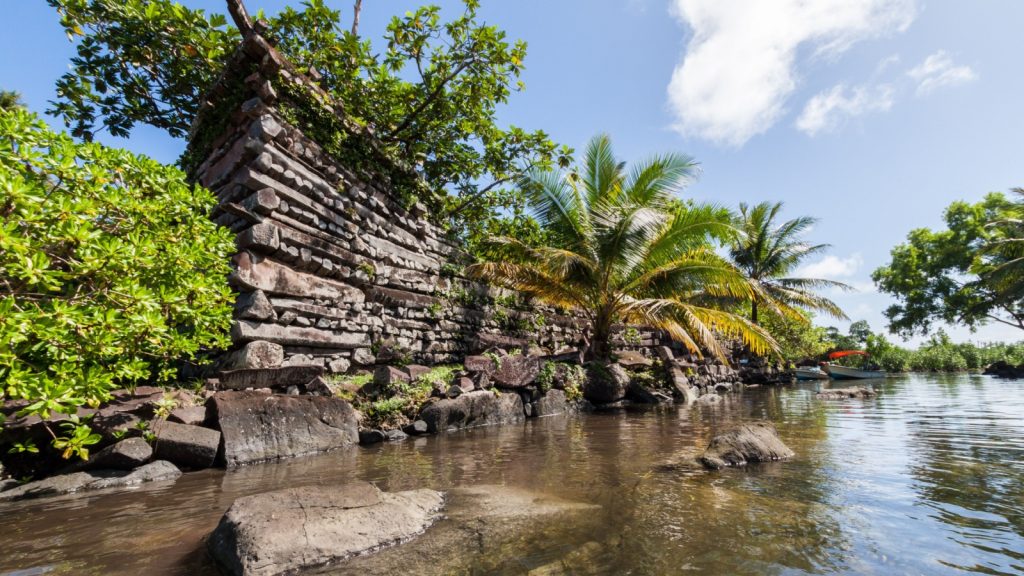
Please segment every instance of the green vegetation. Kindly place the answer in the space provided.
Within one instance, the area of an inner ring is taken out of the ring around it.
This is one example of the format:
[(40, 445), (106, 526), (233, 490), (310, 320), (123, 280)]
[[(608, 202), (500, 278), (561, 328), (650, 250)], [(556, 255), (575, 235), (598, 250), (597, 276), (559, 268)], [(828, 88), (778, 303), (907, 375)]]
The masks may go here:
[(755, 325), (760, 322), (759, 312), (763, 311), (798, 322), (806, 321), (805, 311), (811, 310), (820, 311), (839, 319), (846, 319), (845, 313), (834, 302), (813, 292), (818, 289), (827, 288), (850, 289), (847, 285), (832, 280), (789, 277), (803, 261), (826, 250), (829, 246), (825, 244), (809, 245), (800, 238), (817, 221), (812, 217), (800, 217), (777, 224), (776, 220), (784, 204), (764, 202), (751, 207), (744, 203), (740, 204), (736, 224), (740, 232), (733, 240), (730, 247), (730, 257), (737, 268), (758, 288), (750, 302), (750, 319)]
[[(464, 0), (464, 10), (445, 22), (438, 6), (426, 6), (392, 18), (377, 49), (358, 35), (358, 26), (342, 29), (340, 12), (329, 8), (324, 0), (305, 0), (299, 9), (288, 7), (266, 20), (266, 36), (303, 72), (317, 78), (320, 85), (339, 102), (351, 121), (370, 128), (388, 152), (419, 168), (430, 186), (449, 191), (442, 214), (475, 243), (488, 234), (524, 224), (521, 193), (510, 185), (528, 169), (566, 163), (571, 150), (557, 145), (542, 131), (530, 132), (514, 126), (500, 127), (495, 118), (497, 107), (507, 102), (513, 92), (521, 90), (526, 44), (520, 41), (510, 42), (502, 30), (479, 21), (477, 0)], [(127, 136), (136, 124), (152, 125), (176, 137), (186, 136), (207, 89), (219, 75), (242, 37), (224, 15), (192, 10), (170, 0), (47, 0), (58, 12), (68, 37), (77, 43), (70, 70), (59, 81), (52, 112), (63, 118), (76, 136), (88, 139), (100, 128), (116, 136)], [(321, 143), (326, 149), (341, 133), (336, 130)]]
[(588, 356), (608, 360), (613, 325), (621, 323), (651, 326), (664, 330), (699, 355), (704, 349), (724, 358), (718, 335), (740, 338), (757, 353), (769, 353), (777, 348), (770, 335), (747, 320), (712, 304), (717, 299), (750, 300), (758, 290), (715, 252), (713, 242), (728, 239), (733, 230), (729, 212), (713, 205), (680, 202), (674, 194), (697, 173), (697, 164), (689, 157), (671, 154), (653, 158), (634, 167), (629, 173), (614, 156), (609, 138), (600, 135), (590, 142), (581, 163), (569, 172), (532, 170), (522, 184), (532, 212), (545, 232), (547, 243), (535, 247), (515, 237), (496, 238), (488, 260), (468, 267), (467, 274), (535, 297), (543, 303), (580, 310), (590, 322)]
[(872, 356), (872, 361), (891, 372), (916, 371), (947, 372), (969, 370), (979, 370), (1001, 360), (1015, 366), (1024, 363), (1024, 342), (1012, 344), (1000, 343), (979, 344), (969, 343), (953, 343), (944, 331), (940, 330), (915, 351), (895, 345), (887, 341), (884, 336), (871, 334), (865, 347)]
[[(463, 369), (462, 365), (444, 365), (435, 367), (409, 383), (401, 383), (389, 389), (376, 391), (372, 396), (364, 395), (354, 395), (350, 397), (356, 409), (363, 413), (366, 419), (364, 425), (374, 428), (393, 428), (400, 427), (415, 418), (435, 388), (444, 390), (452, 380), (455, 374)], [(366, 380), (360, 386), (372, 381), (372, 375), (367, 375)]]
[(1022, 299), (1019, 250), (1024, 243), (1020, 222), (1024, 207), (1020, 200), (1013, 202), (1001, 193), (990, 193), (979, 203), (953, 202), (944, 213), (946, 228), (938, 231), (923, 228), (910, 231), (907, 241), (891, 250), (891, 263), (874, 271), (873, 278), (881, 291), (893, 295), (898, 302), (886, 310), (890, 331), (906, 338), (915, 334), (927, 335), (936, 321), (973, 328), (995, 321), (1024, 330), (1024, 299)]
[[(186, 183), (184, 174), (145, 157), (91, 143), (79, 144), (66, 135), (51, 132), (39, 118), (21, 109), (0, 110), (0, 379), (4, 387), (0, 398), (18, 398), (32, 402), (22, 412), (47, 418), (53, 413), (74, 414), (79, 406), (101, 403), (113, 389), (142, 382), (160, 384), (176, 379), (175, 362), (196, 357), (205, 350), (226, 345), (232, 298), (225, 280), (234, 246), (233, 235), (206, 218), (215, 201), (210, 192)], [(59, 431), (51, 431), (54, 446), (66, 455), (88, 455), (87, 447), (97, 439), (83, 422), (72, 420)]]

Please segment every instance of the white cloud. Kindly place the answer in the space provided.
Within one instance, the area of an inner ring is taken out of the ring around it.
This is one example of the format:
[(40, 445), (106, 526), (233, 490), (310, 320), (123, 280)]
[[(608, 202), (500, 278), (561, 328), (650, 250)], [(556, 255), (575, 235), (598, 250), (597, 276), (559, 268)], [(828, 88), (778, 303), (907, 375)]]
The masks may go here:
[(872, 112), (882, 112), (890, 110), (894, 101), (894, 89), (888, 85), (881, 85), (873, 87), (860, 86), (849, 89), (842, 83), (829, 90), (819, 93), (809, 100), (795, 124), (798, 129), (811, 136), (824, 132), (832, 131), (839, 127), (846, 119)]
[(817, 262), (806, 265), (797, 270), (795, 277), (818, 278), (834, 280), (840, 280), (854, 276), (863, 265), (864, 261), (861, 253), (855, 253), (846, 258), (841, 258), (830, 254)]
[(964, 65), (958, 66), (954, 64), (950, 56), (944, 50), (940, 50), (926, 58), (922, 64), (908, 71), (907, 75), (918, 82), (917, 94), (924, 95), (942, 87), (959, 85), (975, 80), (978, 75), (968, 66)]
[(737, 146), (770, 128), (784, 114), (786, 101), (797, 85), (796, 61), (798, 49), (804, 46), (814, 49), (816, 55), (838, 55), (858, 41), (904, 30), (915, 17), (915, 0), (678, 0), (674, 0), (674, 10), (678, 18), (690, 27), (693, 33), (682, 62), (676, 67), (668, 87), (669, 102), (676, 119), (674, 127), (681, 132)]

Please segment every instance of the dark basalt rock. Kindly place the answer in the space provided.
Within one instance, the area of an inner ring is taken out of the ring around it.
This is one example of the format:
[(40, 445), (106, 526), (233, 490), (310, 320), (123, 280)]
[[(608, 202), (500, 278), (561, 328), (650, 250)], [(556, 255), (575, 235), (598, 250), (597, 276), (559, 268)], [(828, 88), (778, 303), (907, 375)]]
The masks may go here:
[(329, 564), (409, 540), (425, 531), (435, 520), (444, 500), (442, 493), (425, 489), (394, 493), (383, 493), (369, 483), (355, 483), (339, 487), (310, 487), (294, 488), (239, 498), (233, 503), (207, 541), (208, 551), (226, 573), (237, 576), (271, 576), (294, 573)]
[(425, 407), (420, 415), (420, 419), (426, 423), (430, 433), (474, 427), (521, 422), (525, 420), (524, 408), (520, 395), (516, 393), (508, 393), (497, 395), (493, 392), (481, 390), (463, 394), (457, 398), (441, 400)]
[(219, 393), (210, 398), (207, 405), (210, 421), (222, 432), (222, 461), (229, 468), (256, 462), (306, 455), (354, 445), (359, 442), (357, 414), (348, 402), (335, 397), (275, 395), (246, 391)]
[(122, 440), (99, 451), (90, 458), (84, 469), (99, 469), (132, 470), (148, 462), (153, 455), (153, 449), (144, 439), (136, 437)]
[(513, 389), (522, 388), (533, 383), (539, 375), (541, 366), (540, 359), (536, 357), (520, 355), (510, 355), (501, 358), (499, 364), (490, 375), (491, 383), (500, 388)]
[(713, 469), (718, 469), (730, 466), (743, 466), (750, 462), (765, 462), (793, 458), (794, 452), (779, 439), (775, 426), (768, 422), (751, 422), (739, 425), (725, 433), (715, 436), (699, 459), (704, 466)]
[(588, 378), (583, 387), (583, 394), (586, 399), (595, 404), (610, 404), (625, 399), (630, 379), (624, 368), (617, 364), (601, 364), (593, 363), (587, 366), (587, 372)]
[(156, 437), (155, 444), (155, 454), (157, 458), (170, 461), (181, 467), (197, 470), (211, 467), (215, 462), (221, 438), (221, 432), (207, 428), (164, 421), (154, 421), (151, 428)]
[(28, 483), (0, 493), (0, 501), (10, 501), (69, 494), (81, 491), (108, 488), (127, 487), (149, 482), (176, 480), (182, 473), (172, 464), (165, 461), (156, 461), (129, 472), (121, 470), (98, 470), (53, 476), (39, 481)]

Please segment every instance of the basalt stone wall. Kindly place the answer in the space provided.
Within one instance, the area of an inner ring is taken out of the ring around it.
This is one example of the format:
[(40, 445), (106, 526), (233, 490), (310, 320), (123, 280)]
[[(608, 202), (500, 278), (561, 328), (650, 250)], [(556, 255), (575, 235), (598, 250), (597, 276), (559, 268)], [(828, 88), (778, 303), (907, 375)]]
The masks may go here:
[[(295, 71), (259, 34), (248, 36), (202, 108), (185, 159), (197, 181), (216, 193), (219, 203), (213, 217), (238, 235), (231, 283), (238, 293), (232, 337), (235, 349), (221, 360), (220, 369), (321, 366), (332, 372), (345, 372), (354, 367), (402, 361), (430, 364), (459, 361), (467, 354), (493, 347), (540, 347), (545, 355), (572, 354), (579, 345), (584, 324), (579, 318), (531, 304), (518, 295), (467, 280), (460, 275), (466, 256), (428, 216), (433, 194), (415, 173), (384, 155), (368, 130), (352, 124), (312, 79)], [(623, 330), (622, 347), (637, 348), (663, 344), (652, 331)]]

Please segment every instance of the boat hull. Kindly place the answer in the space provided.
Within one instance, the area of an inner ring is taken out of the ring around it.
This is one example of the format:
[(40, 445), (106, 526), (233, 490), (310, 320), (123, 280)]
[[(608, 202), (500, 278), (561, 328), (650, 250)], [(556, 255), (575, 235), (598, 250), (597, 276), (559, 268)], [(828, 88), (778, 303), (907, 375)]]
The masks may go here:
[(841, 366), (830, 365), (826, 365), (822, 367), (831, 377), (838, 380), (847, 379), (868, 379), (883, 378), (887, 376), (886, 372), (882, 371), (863, 370)]
[(821, 370), (819, 369), (796, 368), (794, 372), (797, 379), (800, 380), (825, 380), (829, 379), (829, 375)]

